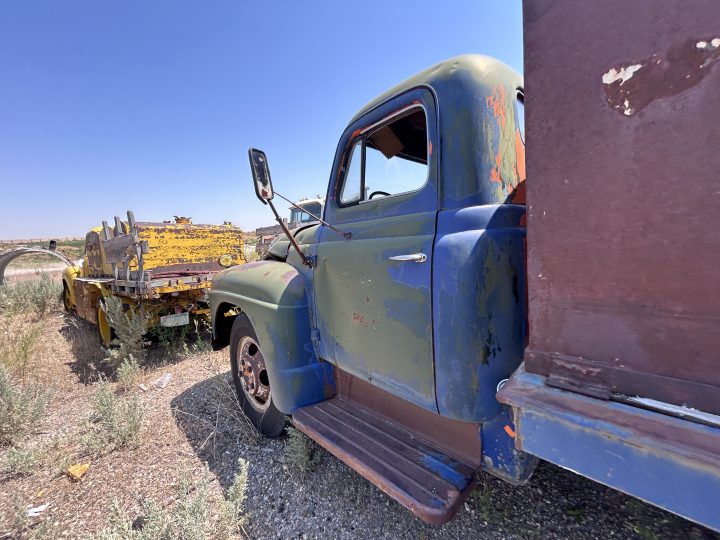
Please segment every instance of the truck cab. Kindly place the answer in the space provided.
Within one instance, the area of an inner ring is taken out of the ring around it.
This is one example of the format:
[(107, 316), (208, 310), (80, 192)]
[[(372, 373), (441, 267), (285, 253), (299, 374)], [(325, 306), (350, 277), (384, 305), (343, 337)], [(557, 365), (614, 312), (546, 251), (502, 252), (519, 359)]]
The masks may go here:
[[(283, 259), (249, 264), (217, 274), (210, 293), (215, 348), (230, 344), (234, 379), (246, 413), (266, 435), (279, 435), (289, 414), (297, 426), (370, 478), (382, 478), (378, 484), (423, 518), (437, 523), (448, 519), (472, 487), (477, 469), (485, 468), (520, 483), (528, 477), (534, 461), (513, 451), (510, 417), (495, 398), (497, 386), (520, 365), (526, 336), (524, 254), (524, 147), (521, 117), (523, 84), (519, 74), (493, 58), (472, 55), (455, 58), (427, 69), (369, 103), (351, 120), (340, 138), (330, 177), (322, 223), (300, 228), (292, 235), (300, 250), (290, 249), (290, 242), (277, 242), (275, 254)], [(483, 452), (483, 430), (491, 437), (503, 437), (509, 466), (500, 464), (499, 455)], [(396, 439), (409, 433), (423, 442), (408, 449), (396, 448)], [(403, 456), (400, 474), (385, 474), (399, 451)], [(341, 432), (353, 428), (371, 450)], [(387, 433), (377, 440), (377, 426), (387, 426)], [(496, 422), (501, 430), (483, 427)]]
[[(720, 531), (720, 424), (717, 313), (720, 308), (717, 234), (708, 234), (708, 223), (717, 218), (717, 153), (709, 142), (717, 133), (718, 98), (710, 77), (717, 77), (720, 47), (696, 28), (692, 10), (680, 10), (657, 25), (666, 41), (687, 46), (682, 54), (672, 48), (626, 69), (628, 52), (649, 48), (634, 30), (652, 18), (653, 8), (611, 1), (624, 18), (608, 17), (606, 7), (562, 0), (549, 9), (541, 2), (525, 3), (526, 73), (533, 92), (528, 98), (531, 174), (526, 212), (524, 93), (522, 77), (500, 62), (483, 56), (461, 56), (436, 65), (389, 90), (360, 110), (340, 136), (330, 176), (322, 222), (297, 229), (272, 247), (270, 260), (225, 270), (216, 276), (209, 292), (215, 348), (229, 346), (232, 373), (243, 412), (265, 436), (281, 435), (287, 420), (422, 519), (439, 525), (451, 518), (483, 470), (518, 485), (526, 481), (541, 458)], [(267, 156), (251, 148), (250, 157), (256, 194), (277, 216)], [(568, 48), (567, 43), (580, 43), (589, 27), (602, 47)], [(574, 55), (570, 71), (564, 58)]]

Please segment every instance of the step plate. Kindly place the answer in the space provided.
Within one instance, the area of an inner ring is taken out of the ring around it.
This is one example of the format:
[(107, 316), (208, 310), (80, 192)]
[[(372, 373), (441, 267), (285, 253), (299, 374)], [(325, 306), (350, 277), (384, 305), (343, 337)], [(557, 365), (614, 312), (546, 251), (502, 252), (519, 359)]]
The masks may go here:
[(296, 426), (326, 449), (426, 522), (439, 525), (448, 521), (455, 513), (474, 486), (475, 480), (475, 470), (420, 441), (411, 434), (368, 409), (348, 400), (336, 398), (297, 410), (293, 416), (293, 421)]

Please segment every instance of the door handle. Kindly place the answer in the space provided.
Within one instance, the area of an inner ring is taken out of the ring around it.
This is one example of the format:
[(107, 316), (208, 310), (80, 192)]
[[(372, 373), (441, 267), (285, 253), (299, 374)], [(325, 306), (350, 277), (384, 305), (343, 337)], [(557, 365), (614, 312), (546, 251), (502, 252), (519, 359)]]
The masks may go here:
[(408, 262), (412, 262), (421, 263), (427, 261), (427, 256), (423, 253), (416, 253), (412, 254), (392, 256), (388, 259), (394, 261)]

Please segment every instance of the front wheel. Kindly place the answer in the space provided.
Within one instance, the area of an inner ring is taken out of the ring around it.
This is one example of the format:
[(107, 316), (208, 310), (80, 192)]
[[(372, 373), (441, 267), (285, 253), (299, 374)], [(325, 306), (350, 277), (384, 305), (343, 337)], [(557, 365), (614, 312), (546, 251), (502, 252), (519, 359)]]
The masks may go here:
[(269, 379), (264, 357), (254, 330), (248, 318), (241, 314), (236, 317), (231, 331), (230, 348), (230, 356), (233, 381), (241, 408), (248, 419), (262, 434), (268, 437), (276, 437), (282, 434), (285, 428), (286, 416), (275, 407), (272, 398), (271, 383)]

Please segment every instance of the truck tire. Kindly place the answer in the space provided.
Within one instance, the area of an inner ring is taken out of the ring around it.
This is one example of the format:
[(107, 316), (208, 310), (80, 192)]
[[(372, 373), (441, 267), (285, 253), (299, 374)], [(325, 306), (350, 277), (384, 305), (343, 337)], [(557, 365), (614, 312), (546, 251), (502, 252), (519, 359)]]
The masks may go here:
[(230, 343), (230, 356), (232, 376), (239, 403), (245, 415), (261, 434), (267, 437), (277, 437), (285, 431), (286, 415), (277, 409), (274, 405), (264, 358), (260, 348), (257, 336), (249, 320), (243, 314), (239, 314), (234, 322), (231, 332)]
[(110, 347), (115, 336), (114, 332), (109, 323), (106, 316), (104, 302), (100, 301), (97, 306), (96, 315), (96, 324), (99, 338), (102, 345), (107, 348)]
[(64, 309), (69, 312), (73, 312), (72, 300), (71, 302), (70, 291), (67, 282), (63, 281), (63, 290), (62, 297)]

